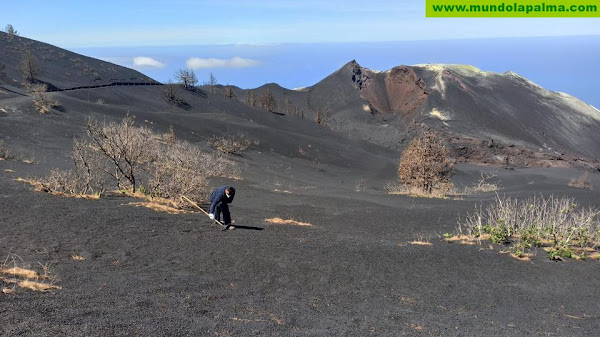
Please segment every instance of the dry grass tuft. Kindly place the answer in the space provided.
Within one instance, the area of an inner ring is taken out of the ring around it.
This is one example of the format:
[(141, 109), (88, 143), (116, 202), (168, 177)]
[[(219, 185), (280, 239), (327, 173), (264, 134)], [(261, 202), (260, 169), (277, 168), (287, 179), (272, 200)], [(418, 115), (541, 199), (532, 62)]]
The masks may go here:
[(11, 169), (5, 169), (4, 172), (10, 173), (14, 173), (15, 171)]
[(428, 246), (432, 246), (432, 243), (423, 241), (413, 241), (409, 242), (410, 244), (415, 245)]
[(19, 277), (31, 279), (37, 279), (41, 276), (38, 273), (32, 270), (16, 267), (11, 267), (13, 268), (2, 269), (1, 271), (2, 273), (16, 277)]
[(130, 202), (126, 204), (120, 204), (123, 205), (127, 205), (137, 207), (143, 207), (151, 209), (158, 212), (165, 212), (171, 214), (178, 214), (189, 213), (191, 212), (181, 209), (175, 208), (166, 204), (155, 201), (147, 201), (145, 202)]
[(5, 275), (9, 277), (0, 276), (0, 283), (7, 285), (12, 285), (12, 287), (3, 286), (2, 293), (9, 294), (16, 292), (16, 287), (24, 288), (36, 291), (45, 292), (55, 289), (62, 289), (54, 284), (55, 278), (51, 276), (49, 266), (40, 264), (42, 270), (41, 274), (31, 269), (19, 267), (18, 265), (22, 259), (18, 256), (14, 254), (9, 254), (5, 260), (0, 265), (0, 275)]
[(19, 177), (15, 179), (14, 180), (14, 181), (26, 183), (34, 187), (35, 191), (44, 191), (44, 188), (42, 184), (38, 181), (32, 178), (25, 178)]
[(414, 330), (419, 331), (423, 331), (427, 329), (422, 325), (414, 324), (410, 324), (410, 327)]
[(72, 260), (78, 261), (82, 261), (86, 259), (82, 256), (75, 254), (74, 254), (70, 256)]
[(18, 287), (29, 289), (34, 291), (43, 292), (47, 292), (51, 290), (58, 289), (62, 289), (61, 287), (48, 283), (44, 283), (26, 280), (25, 280), (18, 283)]
[(309, 227), (313, 227), (313, 225), (309, 223), (296, 221), (294, 220), (287, 220), (283, 219), (276, 217), (278, 218), (273, 218), (265, 219), (266, 222), (274, 224), (278, 224), (291, 225)]
[(582, 175), (577, 178), (575, 178), (575, 177), (571, 179), (568, 185), (572, 187), (574, 187), (586, 189), (592, 189), (592, 185), (589, 176), (588, 172), (584, 172)]
[(430, 198), (434, 198), (447, 199), (453, 187), (451, 184), (438, 184), (436, 188), (429, 193), (424, 192), (420, 187), (408, 186), (402, 184), (396, 181), (390, 181), (384, 186), (384, 190), (389, 194), (394, 195), (404, 195), (414, 197)]

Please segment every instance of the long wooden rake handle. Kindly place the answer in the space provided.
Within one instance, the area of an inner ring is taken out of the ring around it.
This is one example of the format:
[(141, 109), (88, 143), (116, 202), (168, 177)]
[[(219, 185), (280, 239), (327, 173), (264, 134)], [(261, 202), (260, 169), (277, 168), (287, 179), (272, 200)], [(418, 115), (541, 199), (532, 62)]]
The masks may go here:
[[(202, 211), (202, 212), (208, 216), (209, 216), (209, 214), (193, 201), (185, 196), (181, 196), (181, 199), (184, 200), (185, 200), (195, 207)], [(227, 226), (217, 220), (213, 220), (216, 222), (217, 222), (220, 226), (225, 227)]]

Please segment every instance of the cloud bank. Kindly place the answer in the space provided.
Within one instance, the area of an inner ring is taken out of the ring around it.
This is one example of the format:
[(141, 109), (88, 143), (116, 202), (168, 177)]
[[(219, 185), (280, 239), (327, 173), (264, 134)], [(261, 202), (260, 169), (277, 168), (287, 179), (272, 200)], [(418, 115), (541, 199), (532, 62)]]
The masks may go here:
[(135, 57), (133, 60), (133, 65), (137, 67), (161, 68), (162, 68), (166, 65), (165, 64), (154, 59), (149, 57), (139, 56), (141, 57)]
[(207, 68), (221, 68), (225, 67), (230, 68), (245, 68), (258, 66), (260, 62), (256, 60), (238, 57), (234, 57), (230, 59), (206, 58), (199, 58), (195, 57), (187, 60), (186, 64), (188, 68), (195, 70)]

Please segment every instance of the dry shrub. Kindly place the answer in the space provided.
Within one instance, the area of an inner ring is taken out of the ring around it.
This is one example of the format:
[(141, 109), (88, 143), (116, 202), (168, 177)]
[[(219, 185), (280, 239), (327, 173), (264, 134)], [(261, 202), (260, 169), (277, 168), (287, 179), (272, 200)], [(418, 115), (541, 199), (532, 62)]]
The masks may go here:
[(401, 182), (410, 190), (416, 189), (423, 194), (430, 195), (442, 190), (449, 189), (448, 186), (451, 186), (450, 178), (454, 173), (453, 165), (448, 158), (449, 150), (444, 144), (442, 138), (435, 133), (427, 131), (423, 136), (413, 139), (403, 153), (398, 166), (398, 176)]
[(238, 165), (217, 151), (205, 152), (195, 145), (188, 142), (177, 140), (172, 126), (167, 134), (159, 134), (147, 128), (135, 126), (132, 118), (128, 116), (119, 123), (112, 122), (104, 123), (89, 119), (86, 126), (88, 140), (75, 140), (72, 154), (72, 158), (75, 168), (69, 171), (53, 170), (47, 177), (40, 179), (43, 189), (52, 193), (68, 195), (101, 195), (111, 186), (135, 197), (163, 199), (165, 204), (179, 205), (181, 195), (185, 195), (195, 200), (200, 200), (206, 197), (209, 178), (215, 176), (239, 178), (241, 173)]
[(568, 185), (572, 187), (582, 188), (587, 189), (592, 189), (592, 185), (589, 176), (588, 172), (584, 172), (582, 175), (577, 178), (575, 178), (575, 177), (571, 179)]
[(213, 148), (225, 154), (240, 155), (242, 151), (246, 150), (252, 145), (257, 145), (260, 143), (256, 140), (251, 140), (242, 135), (236, 136), (214, 136), (208, 140), (208, 145)]
[(357, 192), (361, 192), (365, 190), (365, 188), (366, 182), (364, 178), (360, 178), (362, 179), (357, 180), (355, 184), (355, 191)]
[(29, 84), (27, 87), (27, 91), (32, 95), (35, 108), (41, 113), (44, 114), (50, 112), (52, 109), (60, 106), (59, 102), (52, 99), (47, 91), (48, 88), (46, 84)]
[(179, 141), (173, 144), (159, 147), (158, 152), (158, 158), (152, 162), (148, 184), (150, 195), (178, 201), (179, 196), (184, 195), (195, 200), (199, 200), (205, 197), (205, 192), (213, 166), (219, 167), (221, 163), (215, 161), (198, 147), (187, 142)]
[(29, 289), (34, 291), (45, 292), (56, 289), (61, 289), (60, 287), (55, 285), (56, 278), (52, 276), (49, 266), (40, 264), (43, 272), (40, 273), (28, 267), (26, 268), (22, 266), (23, 262), (21, 258), (14, 254), (9, 254), (6, 258), (0, 265), (0, 282), (2, 285), (2, 292), (6, 294), (14, 293), (16, 287)]
[(437, 198), (444, 198), (453, 191), (454, 187), (451, 182), (445, 183), (439, 183), (434, 190), (430, 193), (425, 193), (421, 187), (415, 186), (408, 186), (404, 185), (400, 182), (396, 181), (391, 181), (386, 183), (384, 189), (388, 194), (397, 195), (406, 195), (418, 197)]
[(131, 188), (134, 194), (136, 192), (138, 175), (141, 170), (143, 165), (150, 163), (154, 158), (155, 151), (153, 146), (158, 137), (149, 129), (145, 127), (135, 126), (133, 118), (128, 115), (119, 123), (113, 122), (101, 123), (93, 119), (88, 119), (85, 127), (92, 146), (112, 163), (113, 168), (106, 173), (112, 176), (117, 183), (118, 188)]
[(9, 160), (14, 158), (14, 155), (8, 147), (4, 142), (5, 141), (0, 140), (0, 159)]
[(171, 104), (172, 104), (178, 107), (183, 107), (187, 105), (187, 104), (182, 98), (178, 90), (179, 86), (169, 81), (168, 83), (163, 86), (161, 92), (163, 96), (164, 99)]
[(593, 208), (581, 208), (572, 198), (551, 196), (547, 198), (542, 196), (521, 200), (516, 198), (496, 196), (495, 202), (487, 207), (477, 207), (473, 213), (469, 213), (464, 221), (460, 222), (457, 229), (459, 234), (467, 237), (476, 238), (484, 237), (495, 243), (511, 244), (512, 253), (521, 257), (535, 247), (547, 246), (550, 258), (570, 257), (579, 258), (587, 251), (596, 252), (600, 243), (600, 210)]

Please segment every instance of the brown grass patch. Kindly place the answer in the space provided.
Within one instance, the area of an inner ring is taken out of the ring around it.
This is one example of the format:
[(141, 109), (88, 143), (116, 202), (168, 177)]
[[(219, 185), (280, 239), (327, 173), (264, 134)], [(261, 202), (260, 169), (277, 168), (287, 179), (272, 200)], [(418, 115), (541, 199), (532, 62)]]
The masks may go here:
[(276, 217), (278, 218), (273, 218), (265, 219), (266, 222), (274, 224), (278, 224), (291, 225), (309, 227), (313, 227), (313, 225), (309, 223), (296, 221), (294, 220), (287, 220), (283, 219)]
[(124, 204), (120, 204), (126, 206), (143, 207), (151, 209), (158, 212), (165, 212), (171, 214), (175, 214), (192, 213), (189, 211), (178, 209), (173, 207), (159, 202), (153, 201), (149, 201), (145, 202), (131, 202)]
[(14, 181), (26, 183), (34, 187), (36, 191), (44, 191), (44, 189), (42, 185), (39, 181), (29, 178), (25, 178), (19, 177), (15, 179), (14, 180)]
[(16, 277), (19, 277), (31, 279), (37, 279), (40, 277), (38, 273), (32, 270), (16, 267), (11, 267), (13, 268), (2, 269), (1, 271), (2, 273)]
[(18, 287), (29, 289), (34, 291), (43, 292), (47, 292), (51, 290), (58, 289), (62, 289), (61, 287), (51, 284), (47, 283), (43, 283), (26, 280), (25, 280), (18, 283)]
[(410, 324), (410, 327), (414, 330), (419, 331), (423, 331), (427, 329), (422, 325), (414, 324)]
[(72, 260), (78, 261), (82, 261), (86, 259), (84, 257), (79, 255), (74, 254), (70, 256)]
[(465, 235), (456, 235), (449, 238), (447, 238), (444, 240), (450, 243), (455, 242), (466, 245), (474, 245), (479, 243), (483, 240), (488, 240), (490, 236), (489, 234), (485, 234), (478, 237), (469, 236)]
[(15, 293), (15, 289), (13, 288), (8, 288), (4, 287), (3, 289), (2, 287), (2, 293), (7, 294), (11, 294)]
[(408, 243), (411, 243), (409, 244), (416, 245), (427, 246), (431, 246), (433, 245), (429, 242), (423, 241), (412, 241)]
[(5, 169), (4, 172), (10, 173), (14, 173), (15, 171), (11, 169)]

